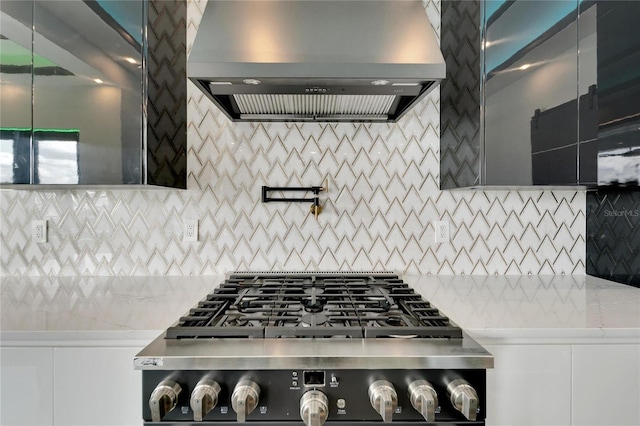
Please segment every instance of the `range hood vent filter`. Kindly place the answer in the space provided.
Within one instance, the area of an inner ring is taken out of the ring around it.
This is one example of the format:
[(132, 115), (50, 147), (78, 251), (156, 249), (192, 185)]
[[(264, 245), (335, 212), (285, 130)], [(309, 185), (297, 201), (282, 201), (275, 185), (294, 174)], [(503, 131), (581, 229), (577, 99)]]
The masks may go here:
[(273, 115), (302, 117), (307, 116), (311, 118), (318, 116), (325, 117), (368, 116), (372, 119), (386, 120), (389, 112), (396, 98), (394, 95), (302, 95), (241, 94), (233, 96), (242, 115)]
[(233, 121), (396, 122), (441, 82), (446, 77), (446, 66), (433, 28), (421, 0), (208, 0), (189, 56), (187, 73), (190, 80)]

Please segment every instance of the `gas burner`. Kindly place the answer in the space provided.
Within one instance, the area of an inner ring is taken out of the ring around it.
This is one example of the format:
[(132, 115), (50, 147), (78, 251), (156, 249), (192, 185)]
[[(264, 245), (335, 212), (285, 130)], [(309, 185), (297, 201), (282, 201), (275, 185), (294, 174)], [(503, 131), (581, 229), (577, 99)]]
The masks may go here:
[(328, 319), (326, 315), (320, 314), (305, 314), (300, 317), (302, 327), (321, 326), (327, 323)]
[(242, 327), (246, 326), (249, 324), (249, 320), (245, 315), (241, 314), (228, 314), (224, 323), (229, 326), (233, 326)]
[(369, 310), (377, 312), (388, 312), (392, 309), (392, 304), (385, 298), (381, 296), (369, 296), (365, 298), (366, 302), (364, 302)]
[[(382, 326), (386, 325), (393, 326), (401, 326), (405, 323), (404, 322), (401, 317), (393, 315), (390, 315), (385, 318), (382, 322), (383, 322)], [(380, 323), (380, 319), (378, 322)]]
[(411, 339), (416, 338), (419, 336), (415, 334), (399, 335), (395, 334), (391, 334), (387, 336), (390, 338), (401, 339)]
[(250, 309), (255, 308), (254, 304), (255, 305), (259, 305), (260, 298), (256, 296), (252, 297), (245, 297), (236, 305), (232, 305), (231, 308), (235, 308), (236, 309), (240, 312), (245, 312)]
[(323, 298), (305, 298), (301, 302), (306, 312), (315, 313), (322, 312), (326, 304), (327, 300)]

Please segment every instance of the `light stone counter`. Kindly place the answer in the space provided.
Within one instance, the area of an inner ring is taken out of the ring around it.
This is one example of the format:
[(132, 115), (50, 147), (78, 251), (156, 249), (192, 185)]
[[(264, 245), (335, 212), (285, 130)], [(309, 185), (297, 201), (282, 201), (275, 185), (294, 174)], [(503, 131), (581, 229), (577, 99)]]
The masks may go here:
[[(404, 275), (404, 280), (481, 343), (603, 343), (603, 339), (616, 343), (640, 343), (640, 289), (588, 276), (418, 276)], [(0, 287), (0, 345), (41, 345), (63, 344), (66, 339), (90, 342), (103, 340), (149, 342), (184, 314), (223, 280), (223, 276), (202, 276), (198, 277), (53, 277), (3, 278)]]
[(404, 276), (405, 281), (409, 283), (435, 306), (481, 343), (491, 344), (500, 343), (547, 343), (576, 344), (599, 343), (640, 343), (640, 289), (590, 276), (534, 276)]
[(144, 346), (175, 322), (223, 280), (223, 276), (185, 277), (49, 277), (1, 278), (0, 291), (0, 346), (61, 346), (82, 344), (88, 346)]

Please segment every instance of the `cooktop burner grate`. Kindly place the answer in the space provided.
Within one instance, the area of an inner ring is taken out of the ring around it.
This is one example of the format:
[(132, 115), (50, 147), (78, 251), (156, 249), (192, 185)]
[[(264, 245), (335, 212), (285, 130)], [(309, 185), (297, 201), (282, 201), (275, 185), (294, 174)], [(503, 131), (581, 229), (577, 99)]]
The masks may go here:
[(395, 275), (389, 273), (345, 274), (240, 273), (232, 275), (172, 327), (168, 328), (166, 337), (171, 339), (224, 337), (231, 338), (371, 338), (386, 337), (409, 338), (462, 338), (462, 332), (434, 307)]

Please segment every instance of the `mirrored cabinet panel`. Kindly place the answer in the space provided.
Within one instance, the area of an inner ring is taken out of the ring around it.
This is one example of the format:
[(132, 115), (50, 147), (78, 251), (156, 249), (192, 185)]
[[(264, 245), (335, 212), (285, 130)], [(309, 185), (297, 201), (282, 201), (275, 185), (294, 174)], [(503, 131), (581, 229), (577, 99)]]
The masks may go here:
[(577, 1), (528, 0), (524, 1), (485, 1), (484, 69), (485, 73), (484, 100), (484, 126), (485, 182), (490, 185), (575, 184), (577, 179), (578, 127), (578, 107), (576, 98), (578, 83), (578, 20)]
[[(640, 1), (569, 0), (443, 0), (442, 34), (448, 73), (441, 92), (443, 116), (441, 120), (441, 185), (443, 189), (479, 186), (568, 186), (640, 188), (640, 25)], [(474, 3), (480, 12), (475, 15), (468, 14)], [(476, 58), (480, 69), (476, 76), (473, 72)], [(473, 106), (473, 95), (479, 91), (478, 101)], [(467, 120), (477, 110), (478, 120)]]
[[(595, 45), (597, 52), (596, 68), (597, 72), (598, 113), (597, 140), (597, 180), (598, 186), (640, 188), (640, 24), (640, 1), (598, 1), (588, 19), (596, 22), (597, 34)], [(581, 64), (580, 73), (584, 72), (584, 68)]]
[[(32, 86), (33, 64), (35, 60), (37, 67), (44, 67), (44, 61), (32, 55), (32, 47), (33, 3), (26, 1), (1, 1), (0, 6), (0, 183), (10, 183), (27, 184), (31, 182), (31, 154), (32, 104)], [(11, 16), (5, 9), (11, 9)]]
[[(1, 122), (2, 140), (0, 184), (112, 185), (153, 183), (154, 171), (148, 167), (149, 145), (176, 144), (186, 148), (186, 129), (183, 123), (184, 135), (174, 133), (173, 141), (148, 140), (146, 112), (154, 103), (148, 96), (147, 83), (154, 70), (147, 67), (150, 52), (159, 46), (149, 46), (147, 34), (151, 11), (155, 13), (171, 13), (163, 9), (162, 3), (174, 8), (182, 2), (152, 2), (129, 0), (88, 0), (84, 1), (52, 0), (45, 1), (3, 0), (1, 4), (2, 31)], [(187, 179), (178, 172), (160, 185), (183, 187)], [(167, 54), (175, 55), (175, 49)], [(178, 157), (185, 152), (176, 152)]]

